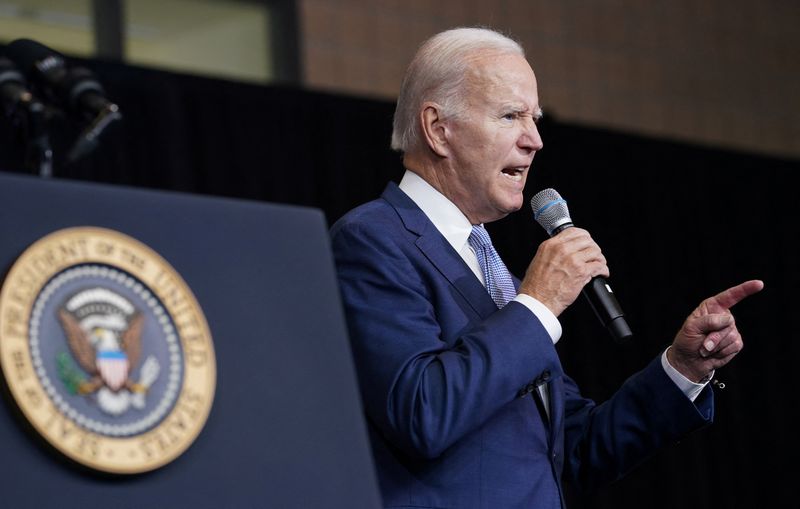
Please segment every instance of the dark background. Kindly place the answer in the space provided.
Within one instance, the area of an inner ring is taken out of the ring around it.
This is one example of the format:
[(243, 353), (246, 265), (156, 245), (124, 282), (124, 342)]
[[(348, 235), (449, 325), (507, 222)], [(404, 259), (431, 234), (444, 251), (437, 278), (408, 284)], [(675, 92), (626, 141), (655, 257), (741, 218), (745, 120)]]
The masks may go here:
[[(629, 344), (615, 345), (582, 299), (561, 316), (565, 332), (558, 346), (565, 368), (589, 396), (601, 401), (634, 372), (664, 349), (687, 315), (704, 298), (749, 278), (764, 279), (766, 289), (733, 309), (747, 345), (742, 353), (716, 375), (727, 387), (718, 391), (715, 424), (660, 452), (621, 481), (585, 501), (569, 492), (572, 509), (639, 508), (734, 508), (797, 507), (792, 483), (800, 472), (794, 413), (796, 398), (791, 374), (800, 349), (791, 319), (798, 306), (794, 293), (800, 284), (800, 273), (796, 267), (799, 243), (795, 181), (800, 172), (800, 161), (771, 158), (567, 124), (550, 115), (540, 125), (545, 147), (537, 156), (527, 186), (526, 197), (545, 187), (555, 187), (568, 202), (574, 223), (590, 230), (608, 258), (613, 286), (636, 336)], [(125, 121), (106, 133), (98, 150), (77, 163), (66, 164), (63, 158), (82, 126), (66, 118), (53, 118), (51, 136), (56, 159), (55, 178), (308, 206), (322, 209), (330, 225), (350, 208), (379, 195), (388, 180), (399, 181), (403, 171), (399, 155), (388, 150), (393, 103), (280, 87), (258, 86), (133, 67), (104, 61), (79, 61), (96, 72), (111, 99), (121, 107)], [(513, 272), (521, 277), (538, 244), (547, 237), (527, 208), (489, 227), (498, 249)], [(23, 163), (24, 136), (9, 116), (0, 119), (0, 171), (30, 173)]]

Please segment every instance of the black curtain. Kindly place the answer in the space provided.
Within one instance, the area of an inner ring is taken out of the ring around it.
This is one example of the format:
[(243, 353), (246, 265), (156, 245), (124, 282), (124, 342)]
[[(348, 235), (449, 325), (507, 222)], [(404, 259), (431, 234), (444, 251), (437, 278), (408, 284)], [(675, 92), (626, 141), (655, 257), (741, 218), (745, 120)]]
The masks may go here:
[[(526, 191), (528, 198), (541, 188), (554, 187), (567, 200), (575, 223), (590, 230), (609, 260), (614, 288), (636, 336), (629, 344), (616, 345), (600, 327), (587, 304), (580, 300), (562, 315), (564, 334), (558, 345), (567, 372), (580, 383), (586, 395), (601, 400), (668, 345), (685, 317), (702, 299), (749, 278), (762, 278), (767, 285), (764, 291), (734, 309), (747, 345), (742, 353), (716, 375), (727, 387), (718, 391), (715, 424), (658, 453), (615, 485), (587, 499), (568, 491), (571, 508), (732, 508), (797, 507), (790, 495), (798, 469), (795, 458), (793, 363), (800, 353), (793, 317), (800, 277), (796, 264), (800, 245), (793, 178), (800, 174), (800, 161), (715, 149), (566, 124), (551, 116), (541, 124), (545, 147), (536, 157)], [(252, 85), (127, 66), (112, 62), (73, 60), (96, 71), (109, 96), (122, 110), (125, 121), (105, 135), (100, 148), (78, 163), (66, 164), (63, 158), (82, 126), (64, 117), (53, 121), (52, 140), (56, 156), (55, 178), (88, 181), (317, 207), (323, 210), (330, 224), (349, 209), (378, 195), (389, 180), (398, 181), (403, 171), (399, 156), (388, 149), (393, 103), (297, 89)], [(526, 208), (489, 226), (498, 248), (513, 272), (522, 276), (539, 243), (547, 237)], [(0, 119), (0, 170), (30, 173), (22, 161), (23, 137), (9, 118)]]

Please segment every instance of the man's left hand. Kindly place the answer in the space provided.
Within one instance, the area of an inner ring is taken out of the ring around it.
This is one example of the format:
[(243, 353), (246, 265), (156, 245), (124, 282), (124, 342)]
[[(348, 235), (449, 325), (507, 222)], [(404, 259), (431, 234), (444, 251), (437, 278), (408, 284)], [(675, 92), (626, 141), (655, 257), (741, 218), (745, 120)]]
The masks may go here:
[(667, 353), (669, 363), (691, 381), (700, 382), (715, 370), (727, 364), (743, 347), (743, 342), (730, 309), (745, 298), (760, 291), (765, 286), (761, 280), (750, 280), (728, 289), (703, 301), (686, 320), (674, 339), (672, 346)]

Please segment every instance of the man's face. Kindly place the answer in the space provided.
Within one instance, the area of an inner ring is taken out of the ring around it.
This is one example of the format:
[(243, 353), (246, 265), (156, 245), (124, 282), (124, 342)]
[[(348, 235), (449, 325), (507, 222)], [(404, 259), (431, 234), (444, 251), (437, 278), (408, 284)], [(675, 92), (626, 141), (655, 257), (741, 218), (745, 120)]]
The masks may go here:
[(532, 70), (523, 56), (491, 53), (477, 58), (468, 77), (465, 94), (466, 114), (447, 121), (448, 153), (446, 169), (439, 176), (446, 195), (456, 204), (473, 224), (491, 222), (519, 209), (523, 203), (523, 191), (529, 169), (535, 154), (543, 145), (535, 122), (541, 116), (536, 79)]

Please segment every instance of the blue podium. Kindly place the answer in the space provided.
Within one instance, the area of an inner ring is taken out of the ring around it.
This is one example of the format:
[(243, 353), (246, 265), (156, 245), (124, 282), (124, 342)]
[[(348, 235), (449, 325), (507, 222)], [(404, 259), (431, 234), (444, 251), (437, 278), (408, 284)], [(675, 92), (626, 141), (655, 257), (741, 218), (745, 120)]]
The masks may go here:
[(0, 349), (3, 353), (3, 402), (0, 406), (0, 437), (4, 458), (0, 465), (4, 507), (337, 508), (378, 508), (380, 503), (323, 213), (316, 209), (0, 173), (0, 272), (4, 280), (0, 308)]

